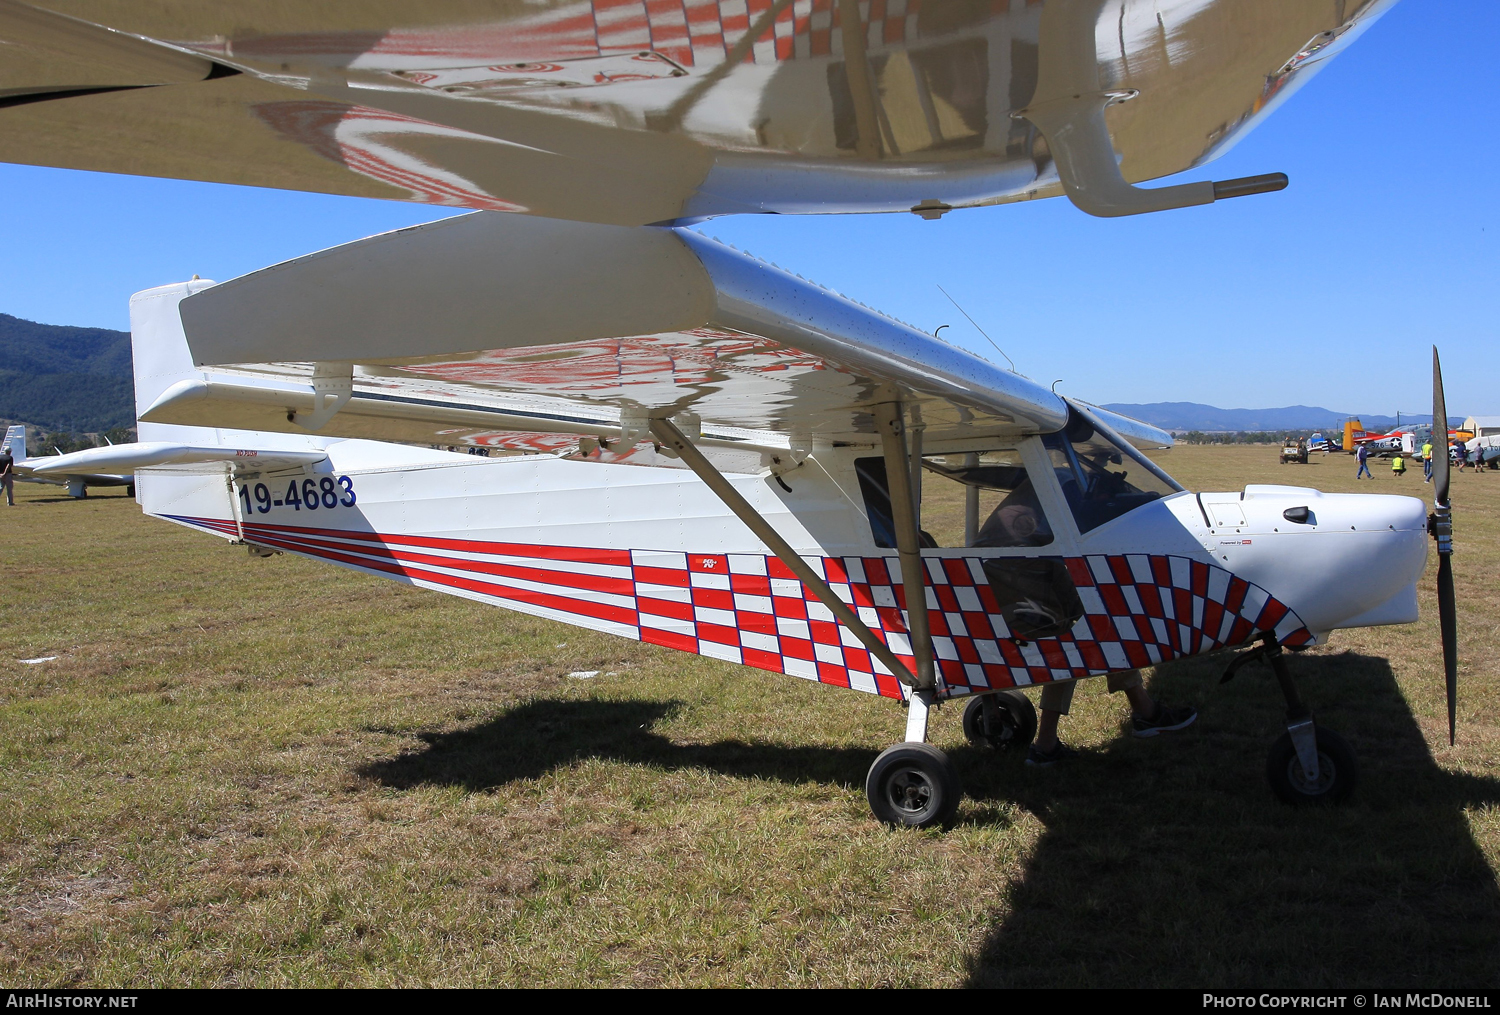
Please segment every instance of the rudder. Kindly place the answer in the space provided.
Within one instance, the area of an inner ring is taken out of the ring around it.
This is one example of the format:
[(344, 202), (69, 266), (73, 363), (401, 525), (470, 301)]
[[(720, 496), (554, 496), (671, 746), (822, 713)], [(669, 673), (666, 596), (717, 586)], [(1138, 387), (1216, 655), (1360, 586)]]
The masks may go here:
[(26, 440), (26, 427), (22, 425), (14, 425), (7, 429), (3, 442), (0, 446), (0, 452), (8, 452), (17, 464), (25, 461), (27, 457)]

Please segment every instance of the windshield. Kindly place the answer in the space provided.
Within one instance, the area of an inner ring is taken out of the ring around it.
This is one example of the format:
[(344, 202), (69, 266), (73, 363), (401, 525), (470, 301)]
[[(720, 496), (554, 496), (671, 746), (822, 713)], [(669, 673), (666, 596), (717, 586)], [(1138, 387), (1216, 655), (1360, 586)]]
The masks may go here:
[(1076, 410), (1071, 412), (1065, 430), (1043, 437), (1060, 486), (1080, 531), (1085, 533), (1142, 505), (1179, 491), (1181, 487), (1128, 443), (1111, 441)]

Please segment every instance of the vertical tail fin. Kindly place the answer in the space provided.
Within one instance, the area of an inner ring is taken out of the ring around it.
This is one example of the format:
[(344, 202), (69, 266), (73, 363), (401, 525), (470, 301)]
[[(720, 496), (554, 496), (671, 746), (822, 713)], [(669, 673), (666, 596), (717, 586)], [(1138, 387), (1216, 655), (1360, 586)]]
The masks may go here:
[(0, 449), (10, 453), (14, 462), (18, 464), (26, 460), (27, 456), (26, 441), (26, 429), (24, 425), (17, 425), (7, 428), (3, 443)]
[[(182, 299), (216, 283), (206, 280), (195, 280), (160, 287), (133, 294), (130, 305), (132, 348), (137, 419), (146, 413), (167, 389), (183, 379), (203, 379), (203, 372), (194, 365), (186, 340), (178, 308)], [(138, 427), (139, 440), (181, 440), (187, 443), (203, 443), (202, 437), (191, 432), (200, 429), (141, 423)]]

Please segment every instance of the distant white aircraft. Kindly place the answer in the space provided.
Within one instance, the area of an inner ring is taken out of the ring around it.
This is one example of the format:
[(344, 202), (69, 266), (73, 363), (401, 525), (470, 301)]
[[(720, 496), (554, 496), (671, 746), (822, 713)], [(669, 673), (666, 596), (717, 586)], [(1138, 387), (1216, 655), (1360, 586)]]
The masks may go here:
[[(67, 487), (69, 495), (75, 498), (86, 498), (88, 487), (126, 487), (129, 496), (134, 496), (134, 477), (128, 469), (113, 470), (108, 464), (87, 459), (75, 459), (71, 456), (47, 456), (36, 458), (28, 456), (25, 425), (8, 426), (1, 448), (12, 455), (16, 479), (22, 482), (47, 483)], [(59, 468), (58, 464), (65, 460), (69, 463)]]

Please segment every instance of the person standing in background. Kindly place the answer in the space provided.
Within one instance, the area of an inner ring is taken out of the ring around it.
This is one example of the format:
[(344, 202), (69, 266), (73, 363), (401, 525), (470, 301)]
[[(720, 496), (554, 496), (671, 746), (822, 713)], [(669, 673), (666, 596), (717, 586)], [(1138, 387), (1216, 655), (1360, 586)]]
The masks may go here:
[(1369, 454), (1368, 443), (1361, 443), (1358, 447), (1355, 454), (1359, 467), (1356, 475), (1356, 479), (1367, 477), (1374, 479), (1368, 465), (1368, 456)]
[(3, 486), (6, 496), (7, 506), (14, 506), (14, 471), (13, 467), (14, 463), (8, 444), (0, 449), (0, 486)]
[(1421, 451), (1423, 459), (1424, 469), (1424, 483), (1431, 483), (1432, 479), (1432, 453), (1433, 447), (1430, 440), (1423, 444)]

